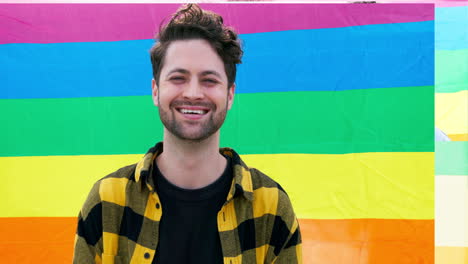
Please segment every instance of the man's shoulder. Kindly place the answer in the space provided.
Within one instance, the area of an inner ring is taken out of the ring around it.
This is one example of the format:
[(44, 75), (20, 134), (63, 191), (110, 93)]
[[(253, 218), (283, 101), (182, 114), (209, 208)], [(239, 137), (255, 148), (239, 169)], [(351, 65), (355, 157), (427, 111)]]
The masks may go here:
[[(253, 167), (248, 166), (241, 158), (239, 154), (231, 148), (222, 148), (220, 152), (228, 155), (233, 158), (234, 164), (238, 166), (237, 168), (242, 168), (242, 171), (248, 170), (250, 172), (250, 176), (252, 184), (252, 189), (254, 192), (254, 197), (255, 193), (259, 193), (266, 189), (271, 192), (276, 190), (287, 198), (287, 194), (280, 184), (264, 173), (258, 169)], [(239, 173), (242, 174), (244, 173)]]
[(255, 168), (248, 168), (251, 174), (253, 191), (253, 205), (257, 208), (261, 208), (269, 213), (289, 219), (294, 219), (294, 210), (290, 199), (287, 193), (279, 183), (264, 173), (259, 170)]
[(109, 191), (113, 192), (116, 188), (125, 189), (127, 184), (136, 180), (134, 176), (135, 172), (136, 164), (132, 164), (121, 168), (101, 178), (95, 182), (89, 194), (90, 197), (96, 196), (99, 197), (103, 190)]
[(134, 176), (137, 163), (129, 165), (122, 167), (115, 171), (105, 176), (98, 180), (98, 182), (107, 181), (105, 180), (119, 178), (124, 178), (130, 180), (134, 180)]
[(286, 192), (280, 184), (270, 177), (258, 169), (249, 167), (250, 174), (251, 174), (253, 189), (254, 191), (263, 188), (270, 188), (279, 189), (277, 190), (287, 196)]
[(260, 219), (258, 223), (264, 223), (272, 228), (272, 233), (276, 234), (274, 239), (274, 247), (280, 249), (286, 246), (287, 240), (293, 236), (295, 240), (293, 244), (300, 243), (300, 237), (294, 237), (295, 232), (299, 236), (297, 219), (289, 196), (279, 183), (259, 170), (254, 168), (249, 168), (252, 180), (253, 190), (253, 207), (254, 217)]
[(93, 211), (97, 210), (99, 211), (102, 205), (101, 202), (104, 200), (116, 203), (121, 205), (121, 201), (114, 201), (116, 197), (124, 197), (124, 195), (115, 195), (113, 194), (125, 192), (128, 182), (132, 180), (135, 170), (136, 164), (132, 164), (121, 168), (115, 171), (96, 181), (89, 192), (84, 204), (81, 210), (81, 215), (85, 218)]

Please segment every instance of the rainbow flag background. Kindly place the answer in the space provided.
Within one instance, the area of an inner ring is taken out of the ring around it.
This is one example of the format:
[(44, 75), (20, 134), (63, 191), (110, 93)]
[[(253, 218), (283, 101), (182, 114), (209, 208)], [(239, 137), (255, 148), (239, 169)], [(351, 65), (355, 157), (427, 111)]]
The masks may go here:
[[(236, 28), (244, 41), (245, 55), (238, 71), (236, 98), (222, 131), (221, 145), (235, 148), (250, 166), (258, 168), (279, 182), (289, 193), (301, 225), (305, 263), (384, 263), (434, 263), (434, 121), (440, 121), (440, 128), (456, 138), (466, 138), (466, 127), (446, 115), (434, 117), (434, 108), (453, 108), (452, 98), (459, 99), (461, 107), (466, 107), (467, 76), (457, 71), (467, 69), (466, 32), (452, 25), (466, 18), (467, 7), (438, 8), (435, 16), (447, 21), (435, 25), (459, 34), (434, 39), (434, 4), (203, 4), (202, 7), (220, 13), (228, 24)], [(178, 8), (178, 4), (75, 4), (19, 5), (0, 5), (0, 123), (0, 174), (3, 181), (0, 188), (0, 263), (67, 263), (71, 261), (77, 214), (93, 183), (118, 168), (138, 161), (150, 146), (162, 139), (162, 125), (150, 97), (151, 69), (148, 51), (153, 42), (151, 38), (160, 22)], [(467, 175), (463, 157), (454, 160), (453, 153), (466, 154), (466, 141), (438, 144), (438, 161), (436, 182), (453, 183), (467, 197), (468, 183), (465, 178), (445, 175)], [(436, 257), (461, 256), (457, 260), (466, 261), (467, 235), (463, 243), (449, 243), (441, 237)], [(451, 13), (461, 13), (456, 22)], [(434, 73), (445, 76), (434, 81)], [(434, 88), (438, 92), (434, 105)]]
[(453, 1), (451, 2), (440, 2), (436, 8), (435, 66), (435, 124), (450, 137), (452, 141), (446, 142), (436, 142), (435, 210), (436, 221), (435, 230), (435, 263), (445, 263), (464, 264), (468, 263), (468, 1)]

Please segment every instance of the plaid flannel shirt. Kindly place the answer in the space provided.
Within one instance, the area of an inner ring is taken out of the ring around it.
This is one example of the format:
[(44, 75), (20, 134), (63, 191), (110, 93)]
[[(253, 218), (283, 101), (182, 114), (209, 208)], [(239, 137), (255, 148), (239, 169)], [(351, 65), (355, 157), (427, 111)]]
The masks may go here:
[[(79, 214), (77, 231), (75, 239), (73, 263), (102, 263), (106, 264), (135, 263), (144, 263), (151, 264), (157, 250), (159, 224), (162, 214), (162, 208), (158, 195), (155, 191), (151, 167), (157, 155), (161, 152), (162, 143), (158, 143), (155, 147), (151, 148), (140, 162), (120, 169), (95, 183)], [(217, 215), (218, 230), (225, 264), (256, 263), (302, 263), (301, 238), (299, 226), (289, 199), (284, 190), (273, 180), (256, 169), (248, 168), (233, 149), (223, 148), (220, 152), (233, 158), (233, 181), (226, 201)], [(174, 249), (175, 255), (178, 249)]]

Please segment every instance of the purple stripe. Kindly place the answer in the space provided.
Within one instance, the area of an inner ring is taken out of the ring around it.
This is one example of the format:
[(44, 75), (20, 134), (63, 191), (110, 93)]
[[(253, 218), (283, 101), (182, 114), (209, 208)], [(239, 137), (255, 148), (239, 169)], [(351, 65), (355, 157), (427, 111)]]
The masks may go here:
[[(180, 4), (2, 4), (0, 8), (0, 44), (11, 43), (46, 43), (69, 42), (88, 42), (151, 39), (155, 31), (162, 19), (175, 12)], [(344, 27), (361, 25), (426, 21), (434, 19), (434, 7), (430, 4), (378, 4), (374, 5), (360, 4), (258, 4), (200, 4), (203, 8), (214, 11), (222, 15), (226, 24), (233, 26), (241, 34), (290, 30)]]

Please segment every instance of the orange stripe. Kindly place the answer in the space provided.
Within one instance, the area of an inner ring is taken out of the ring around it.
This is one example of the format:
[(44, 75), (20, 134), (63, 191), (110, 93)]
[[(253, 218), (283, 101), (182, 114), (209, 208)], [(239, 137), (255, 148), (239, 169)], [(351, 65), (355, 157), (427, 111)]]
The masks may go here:
[(74, 236), (77, 224), (77, 217), (25, 217), (23, 218), (0, 218), (0, 263), (46, 263), (55, 264), (72, 263)]
[(468, 134), (449, 134), (448, 137), (453, 141), (468, 141)]
[[(299, 219), (302, 234), (304, 263), (325, 263), (330, 264), (347, 263), (351, 264), (366, 263), (392, 264), (419, 263), (434, 263), (434, 220), (410, 220), (362, 219), (340, 220), (325, 220)], [(74, 237), (76, 226), (76, 218), (72, 217), (46, 217), (26, 218), (0, 218), (0, 263), (71, 263)]]
[(434, 263), (434, 220), (364, 219), (334, 220), (323, 220), (299, 219), (303, 240), (303, 255), (304, 263), (319, 263), (336, 264), (347, 263), (351, 264), (366, 263), (392, 264), (421, 263)]

